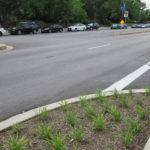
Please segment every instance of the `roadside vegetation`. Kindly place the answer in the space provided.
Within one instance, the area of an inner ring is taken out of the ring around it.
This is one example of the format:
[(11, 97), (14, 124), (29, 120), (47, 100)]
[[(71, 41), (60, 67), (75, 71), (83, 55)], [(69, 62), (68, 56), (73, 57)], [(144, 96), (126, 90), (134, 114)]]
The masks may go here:
[[(122, 15), (122, 13), (120, 9), (123, 5), (123, 1), (121, 0), (69, 0), (71, 1), (65, 0), (11, 0), (1, 0), (0, 19), (0, 23), (4, 25), (9, 23), (12, 24), (15, 22), (25, 21), (29, 20), (33, 21), (37, 20), (46, 22), (57, 23), (67, 24), (71, 23), (80, 22), (84, 23), (95, 22), (106, 25), (110, 25), (113, 22), (119, 23)], [(146, 8), (146, 4), (141, 1), (143, 0), (126, 0), (127, 6), (127, 11), (129, 11), (129, 17), (127, 18), (127, 22), (133, 23), (138, 22), (144, 22), (149, 21), (150, 17), (147, 10), (144, 8)]]
[(104, 150), (141, 150), (144, 146), (149, 137), (150, 133), (150, 111), (149, 90), (147, 90), (146, 94), (133, 94), (133, 92), (130, 88), (129, 94), (124, 95), (118, 92), (119, 91), (114, 91), (114, 96), (106, 97), (99, 91), (96, 92), (97, 98), (93, 100), (89, 100), (85, 97), (80, 97), (79, 103), (69, 104), (65, 101), (60, 103), (60, 108), (51, 111), (47, 111), (46, 107), (40, 108), (37, 113), (36, 111), (37, 117), (24, 122), (20, 124), (16, 124), (9, 129), (0, 133), (0, 150), (41, 150), (41, 149), (48, 150), (84, 150), (82, 149), (91, 150), (101, 149)]

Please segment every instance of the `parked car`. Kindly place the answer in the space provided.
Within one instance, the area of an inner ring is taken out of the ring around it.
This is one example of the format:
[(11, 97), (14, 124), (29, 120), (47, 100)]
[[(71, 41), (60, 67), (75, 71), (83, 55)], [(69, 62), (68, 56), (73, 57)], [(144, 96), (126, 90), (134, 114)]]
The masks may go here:
[(111, 27), (111, 29), (127, 29), (127, 24), (112, 24)]
[(18, 35), (22, 34), (37, 33), (39, 29), (38, 25), (34, 22), (20, 22), (17, 26), (12, 28), (9, 30), (10, 34), (14, 35), (12, 34), (18, 34)]
[(42, 29), (42, 31), (40, 32), (44, 33), (57, 32), (62, 32), (63, 31), (63, 27), (61, 25), (57, 24), (52, 24), (52, 25), (46, 28)]
[(6, 35), (7, 31), (0, 25), (0, 36), (5, 35)]
[(132, 28), (139, 28), (139, 25), (137, 24), (135, 24), (130, 27)]
[(91, 23), (87, 25), (87, 30), (91, 30), (95, 29), (98, 30), (100, 26), (98, 23)]
[(68, 27), (68, 31), (85, 31), (86, 30), (86, 26), (83, 24), (75, 24), (75, 25)]

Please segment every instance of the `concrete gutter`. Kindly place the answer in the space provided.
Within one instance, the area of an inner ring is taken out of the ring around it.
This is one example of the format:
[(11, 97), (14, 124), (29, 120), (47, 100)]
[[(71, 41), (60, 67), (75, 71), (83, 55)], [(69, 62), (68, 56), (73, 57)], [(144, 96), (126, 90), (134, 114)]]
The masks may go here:
[(4, 52), (9, 51), (14, 49), (14, 47), (6, 45), (7, 44), (0, 44), (0, 52)]
[[(61, 103), (64, 102), (65, 101), (58, 101), (60, 102), (58, 102), (51, 104), (50, 104), (37, 108), (22, 113), (9, 118), (8, 119), (1, 122), (0, 123), (0, 132), (5, 130), (9, 128), (14, 125), (14, 124), (23, 122), (37, 116), (37, 112), (38, 112), (40, 108), (46, 107), (48, 111), (53, 110), (57, 108), (61, 107)], [(90, 95), (86, 95), (69, 99), (65, 100), (68, 104), (79, 102), (81, 97), (86, 97), (87, 100), (94, 99), (98, 98), (97, 97), (96, 94), (92, 94)], [(131, 91), (135, 94), (138, 93), (144, 93), (147, 91), (144, 89), (136, 89), (134, 90)], [(103, 95), (108, 96), (112, 96), (114, 93), (114, 91), (111, 91), (107, 92), (103, 92), (102, 91)], [(143, 150), (150, 150), (150, 139), (149, 139)], [(117, 91), (120, 93), (125, 94), (129, 94), (129, 90), (125, 90), (121, 91)]]

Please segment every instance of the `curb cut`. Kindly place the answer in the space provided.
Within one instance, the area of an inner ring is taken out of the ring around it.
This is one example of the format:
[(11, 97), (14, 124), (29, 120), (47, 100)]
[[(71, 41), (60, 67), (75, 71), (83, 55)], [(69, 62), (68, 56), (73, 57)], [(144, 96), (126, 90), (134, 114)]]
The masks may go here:
[[(39, 108), (41, 108), (46, 107), (48, 111), (58, 108), (62, 105), (59, 104), (64, 101), (64, 100), (62, 101), (61, 101), (54, 103), (39, 107), (22, 113), (9, 118), (1, 122), (0, 123), (0, 132), (14, 125), (14, 124), (23, 122), (32, 118), (36, 116), (37, 115), (36, 112), (38, 112)], [(92, 94), (90, 95), (86, 95), (82, 96), (69, 99), (65, 100), (67, 103), (69, 104), (74, 103), (80, 101), (80, 97), (85, 97), (89, 100), (90, 99), (95, 99), (97, 98), (96, 94)], [(137, 90), (132, 90), (134, 94), (135, 93), (145, 93), (146, 90), (144, 89), (139, 89)], [(106, 96), (112, 96), (114, 93), (114, 91), (109, 91), (111, 92), (104, 92), (102, 93)], [(123, 94), (128, 94), (129, 92), (129, 90), (125, 90), (121, 91), (117, 91)]]

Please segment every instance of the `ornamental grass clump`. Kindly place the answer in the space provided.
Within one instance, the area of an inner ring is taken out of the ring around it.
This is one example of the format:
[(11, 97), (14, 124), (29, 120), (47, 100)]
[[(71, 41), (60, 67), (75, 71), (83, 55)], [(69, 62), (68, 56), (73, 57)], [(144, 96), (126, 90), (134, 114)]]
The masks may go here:
[(125, 146), (127, 149), (129, 147), (132, 141), (133, 137), (133, 136), (132, 132), (128, 131), (129, 132), (122, 132), (120, 136), (122, 142)]
[(141, 106), (137, 106), (137, 108), (136, 108), (139, 118), (143, 120), (148, 118), (149, 114), (149, 110), (145, 107), (145, 108)]
[(94, 129), (101, 131), (105, 130), (106, 128), (106, 120), (104, 116), (105, 115), (99, 115), (93, 119), (93, 125)]
[(121, 107), (126, 108), (129, 106), (129, 102), (128, 101), (125, 97), (125, 96), (121, 94), (118, 96), (118, 100), (119, 102)]
[(85, 137), (83, 127), (84, 126), (80, 125), (77, 127), (73, 128), (72, 135), (75, 140), (79, 142), (82, 142), (84, 139), (84, 135)]
[(10, 136), (4, 143), (4, 147), (8, 150), (27, 150), (27, 139), (24, 137), (19, 137), (18, 135), (16, 136)]
[(101, 107), (106, 111), (104, 112), (109, 112), (110, 110), (110, 101), (108, 100), (107, 100), (103, 101), (103, 103), (101, 105)]
[(102, 102), (106, 100), (106, 98), (101, 91), (96, 91), (96, 95), (98, 99), (98, 100)]
[(53, 127), (51, 125), (43, 123), (44, 124), (40, 124), (38, 127), (37, 132), (40, 137), (45, 140), (50, 140), (53, 134)]
[(88, 104), (86, 97), (80, 97), (80, 102), (79, 100), (80, 107), (86, 107)]
[(138, 119), (128, 119), (127, 122), (128, 131), (133, 133), (134, 134), (138, 133), (140, 130), (140, 123)]
[(60, 103), (61, 109), (65, 112), (70, 111), (71, 110), (70, 106), (67, 101), (63, 101)]
[(19, 135), (21, 131), (23, 128), (22, 126), (18, 124), (14, 124), (12, 127), (12, 131), (14, 135), (15, 134)]
[(77, 119), (73, 112), (70, 111), (65, 114), (64, 113), (65, 120), (66, 118), (67, 123), (73, 127), (74, 127), (77, 122)]
[(67, 147), (65, 143), (65, 137), (58, 134), (57, 135), (53, 135), (51, 140), (50, 143), (52, 146), (53, 150), (67, 150)]
[(86, 114), (89, 119), (93, 119), (96, 115), (92, 106), (90, 105), (88, 105), (88, 107), (87, 105), (85, 109), (86, 113)]
[(109, 111), (111, 115), (113, 120), (116, 121), (120, 121), (121, 119), (121, 112), (118, 110), (117, 110), (116, 106), (111, 106)]
[(46, 107), (42, 107), (41, 109), (40, 107), (37, 115), (40, 120), (44, 121), (48, 120), (49, 116), (49, 112), (48, 112)]
[(146, 95), (149, 96), (150, 96), (150, 88), (147, 88), (146, 91)]

